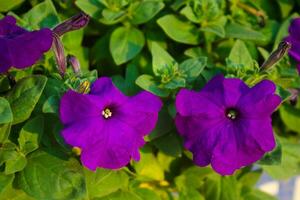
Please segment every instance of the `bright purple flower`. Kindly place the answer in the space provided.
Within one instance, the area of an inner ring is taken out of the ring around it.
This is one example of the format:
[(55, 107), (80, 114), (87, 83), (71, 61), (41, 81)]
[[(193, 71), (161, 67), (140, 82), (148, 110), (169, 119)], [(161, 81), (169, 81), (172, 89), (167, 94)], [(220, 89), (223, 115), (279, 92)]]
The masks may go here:
[(44, 52), (46, 52), (51, 48), (52, 42), (52, 31), (46, 28), (36, 31), (31, 32), (24, 29), (16, 25), (16, 19), (11, 16), (7, 16), (0, 20), (0, 73), (5, 72), (11, 67), (21, 68), (25, 68), (30, 66), (34, 64), (38, 59), (40, 59)]
[(147, 135), (155, 127), (158, 117), (158, 113), (162, 106), (161, 100), (153, 94), (144, 91), (132, 97), (128, 97), (121, 93), (113, 84), (110, 78), (100, 78), (93, 83), (90, 94), (81, 94), (74, 91), (70, 90), (63, 95), (60, 105), (60, 117), (64, 127), (62, 135), (66, 142), (72, 146), (81, 148), (82, 152), (81, 157), (82, 164), (93, 171), (98, 167), (114, 169), (120, 168), (128, 164), (131, 158), (137, 161), (140, 159), (139, 148), (144, 145), (143, 136)]
[(271, 114), (281, 102), (281, 98), (274, 93), (276, 88), (273, 82), (266, 80), (262, 81), (250, 89), (242, 80), (235, 78), (225, 78), (220, 74), (207, 83), (207, 85), (199, 92), (183, 89), (177, 94), (176, 101), (177, 115), (175, 120), (178, 131), (183, 137), (185, 141), (184, 146), (193, 153), (194, 163), (200, 166), (204, 166), (211, 164), (214, 170), (223, 175), (231, 175), (235, 170), (248, 165), (258, 160), (263, 156), (265, 152), (271, 151), (275, 145), (271, 122)]
[(300, 73), (300, 18), (295, 18), (291, 23), (289, 27), (289, 35), (286, 39), (286, 41), (290, 42), (292, 45), (290, 50), (289, 51), (289, 55), (297, 62), (298, 62), (297, 68), (299, 73)]

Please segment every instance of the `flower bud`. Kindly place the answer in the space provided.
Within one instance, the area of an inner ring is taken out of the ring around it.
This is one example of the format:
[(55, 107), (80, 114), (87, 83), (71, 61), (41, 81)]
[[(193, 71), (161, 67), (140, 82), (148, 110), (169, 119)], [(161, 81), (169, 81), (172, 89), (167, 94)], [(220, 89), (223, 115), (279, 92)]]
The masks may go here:
[(291, 47), (291, 43), (286, 41), (281, 41), (283, 42), (280, 42), (277, 49), (273, 52), (271, 54), (267, 60), (262, 64), (261, 69), (264, 70), (265, 70), (272, 67), (275, 64), (286, 54)]
[(81, 73), (79, 60), (74, 56), (70, 55), (72, 56), (68, 56), (68, 61), (71, 66), (73, 70), (76, 75), (80, 75), (80, 73)]
[(80, 84), (77, 89), (78, 92), (84, 94), (85, 94), (89, 93), (90, 89), (90, 82), (88, 81), (84, 81), (81, 83)]
[(87, 25), (89, 21), (90, 17), (86, 14), (82, 12), (78, 13), (80, 14), (75, 15), (58, 25), (53, 29), (53, 32), (59, 36), (61, 36), (66, 33), (75, 30), (77, 30)]
[(64, 48), (62, 43), (59, 37), (59, 36), (54, 33), (53, 34), (53, 41), (52, 48), (55, 55), (55, 58), (57, 65), (58, 70), (61, 76), (63, 77), (65, 73), (66, 69), (66, 60), (64, 52)]

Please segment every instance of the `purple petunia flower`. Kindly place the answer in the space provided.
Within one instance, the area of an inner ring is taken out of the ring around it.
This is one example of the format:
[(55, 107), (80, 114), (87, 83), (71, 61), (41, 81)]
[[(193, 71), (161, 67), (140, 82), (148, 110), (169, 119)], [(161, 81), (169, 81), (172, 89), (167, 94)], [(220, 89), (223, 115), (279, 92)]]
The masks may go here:
[(290, 42), (292, 45), (290, 51), (289, 49), (289, 54), (298, 64), (297, 63), (297, 68), (300, 75), (300, 18), (295, 18), (291, 23), (289, 27), (289, 35), (286, 39), (286, 41)]
[(184, 146), (193, 153), (193, 159), (195, 163), (200, 166), (205, 166), (211, 163), (214, 170), (223, 175), (230, 175), (237, 169), (250, 164), (258, 160), (263, 156), (265, 152), (271, 151), (275, 145), (271, 122), (271, 114), (281, 102), (281, 98), (274, 93), (276, 88), (273, 82), (266, 80), (262, 81), (250, 89), (242, 80), (235, 78), (225, 78), (220, 74), (207, 83), (207, 85), (199, 92), (192, 91), (185, 89), (181, 89), (176, 98), (176, 103), (177, 115), (175, 120), (177, 129), (183, 137), (185, 141)]
[(51, 48), (52, 42), (52, 31), (46, 28), (36, 31), (31, 32), (24, 29), (16, 25), (16, 19), (11, 16), (7, 16), (0, 20), (0, 73), (7, 72), (10, 67), (23, 68), (28, 67), (32, 65), (46, 52)]
[(64, 127), (62, 135), (66, 142), (73, 146), (78, 147), (82, 150), (81, 157), (82, 163), (89, 169), (94, 170), (98, 167), (117, 169), (122, 167), (128, 164), (131, 158), (138, 161), (140, 157), (139, 150), (144, 144), (143, 136), (147, 135), (155, 127), (158, 117), (158, 113), (162, 106), (161, 100), (153, 94), (144, 91), (132, 97), (128, 97), (121, 93), (113, 84), (110, 78), (100, 78), (93, 83), (90, 94), (81, 94), (74, 91), (70, 90), (63, 95), (60, 105), (60, 117)]

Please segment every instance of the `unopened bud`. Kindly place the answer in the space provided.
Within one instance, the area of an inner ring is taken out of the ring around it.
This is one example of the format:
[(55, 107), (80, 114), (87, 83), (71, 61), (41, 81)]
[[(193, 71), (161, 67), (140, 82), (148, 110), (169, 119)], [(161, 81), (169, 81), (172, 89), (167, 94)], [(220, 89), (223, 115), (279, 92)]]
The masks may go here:
[(77, 147), (73, 147), (72, 150), (72, 151), (75, 155), (80, 156), (82, 151), (81, 148)]
[(262, 64), (261, 69), (264, 70), (265, 70), (271, 67), (279, 61), (288, 51), (291, 47), (291, 43), (290, 43), (286, 41), (281, 41), (283, 42), (280, 42), (277, 49), (273, 52), (271, 54), (267, 60)]
[(62, 43), (59, 37), (59, 36), (54, 33), (53, 34), (53, 39), (52, 48), (55, 55), (55, 59), (57, 64), (58, 70), (61, 76), (63, 77), (65, 73), (66, 69), (66, 60), (64, 52), (64, 48)]
[(57, 34), (59, 36), (61, 36), (66, 33), (72, 31), (77, 30), (87, 25), (89, 21), (90, 17), (86, 14), (82, 12), (78, 13), (80, 14), (75, 15), (58, 25), (53, 29), (53, 32)]
[(73, 70), (76, 75), (80, 75), (80, 73), (81, 73), (79, 60), (74, 56), (70, 55), (72, 56), (68, 56), (68, 61), (70, 64)]

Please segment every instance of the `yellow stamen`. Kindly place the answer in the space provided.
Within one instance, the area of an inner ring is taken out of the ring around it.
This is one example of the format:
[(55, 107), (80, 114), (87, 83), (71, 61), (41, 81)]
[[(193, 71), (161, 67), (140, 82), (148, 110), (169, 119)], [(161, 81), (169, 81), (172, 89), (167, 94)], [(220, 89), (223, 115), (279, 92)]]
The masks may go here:
[(102, 116), (106, 119), (110, 118), (111, 116), (112, 118), (112, 113), (110, 109), (109, 108), (105, 108), (102, 112)]

